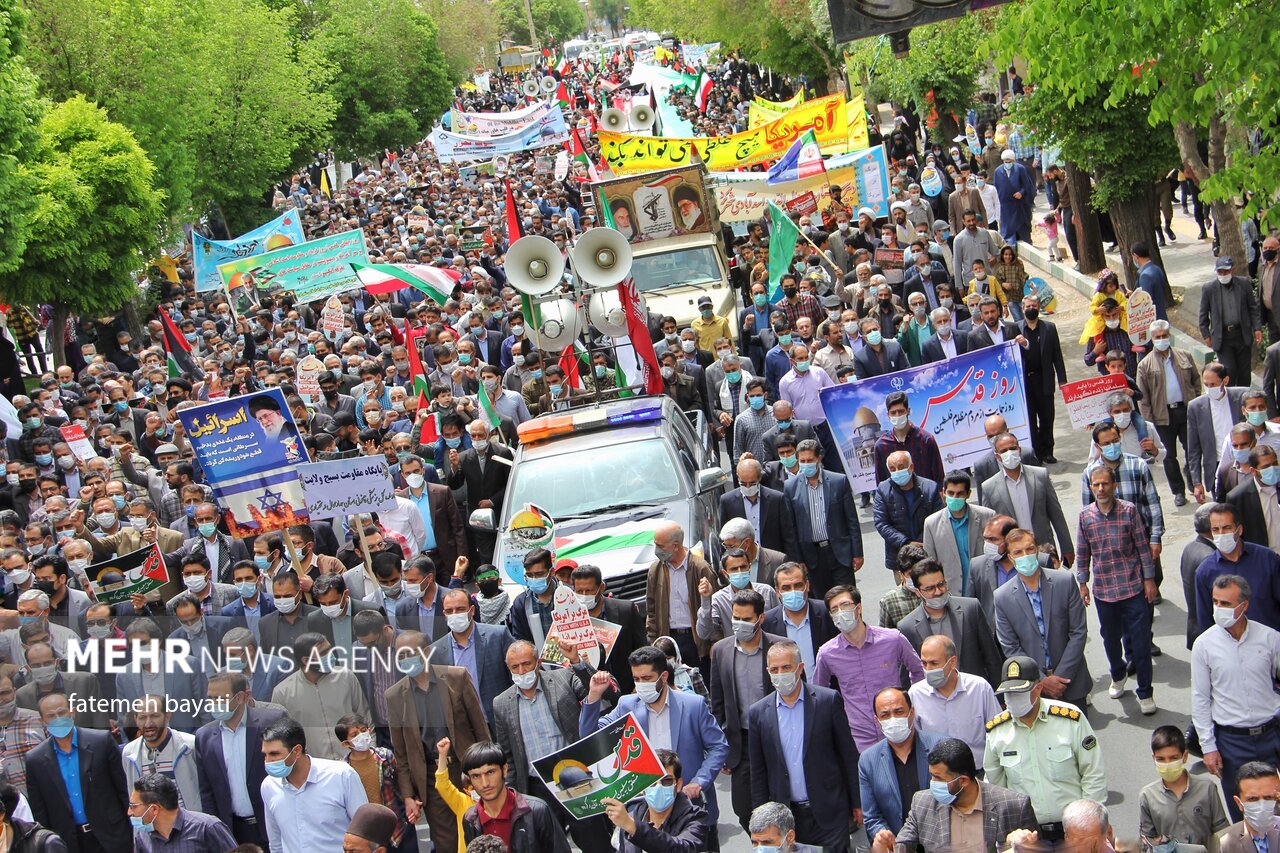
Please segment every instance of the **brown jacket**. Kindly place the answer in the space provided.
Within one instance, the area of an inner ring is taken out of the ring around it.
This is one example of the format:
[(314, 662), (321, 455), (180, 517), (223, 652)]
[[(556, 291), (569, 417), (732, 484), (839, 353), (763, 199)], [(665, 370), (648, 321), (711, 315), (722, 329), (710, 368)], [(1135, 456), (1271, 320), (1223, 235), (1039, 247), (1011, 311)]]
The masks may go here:
[(967, 190), (962, 186), (958, 186), (948, 197), (948, 216), (952, 234), (959, 234), (963, 226), (962, 215), (965, 210), (970, 209), (974, 210), (978, 215), (980, 223), (984, 224), (990, 221), (981, 198), (980, 191), (976, 188)]
[(1136, 370), (1136, 383), (1143, 396), (1138, 405), (1143, 418), (1156, 425), (1168, 425), (1169, 421), (1165, 369), (1165, 359), (1170, 357), (1181, 389), (1183, 404), (1188, 403), (1202, 393), (1201, 375), (1192, 355), (1186, 351), (1172, 346), (1165, 355), (1153, 350), (1141, 359)]
[[(657, 637), (669, 634), (671, 623), (668, 602), (669, 593), (668, 584), (669, 573), (663, 561), (657, 559), (648, 569), (646, 588), (646, 627), (648, 640), (651, 644)], [(713, 568), (701, 557), (690, 550), (688, 557), (688, 566), (686, 572), (690, 608), (689, 625), (696, 625), (698, 607), (702, 599), (697, 591), (700, 580), (705, 576), (716, 590), (722, 585)], [(711, 643), (698, 637), (695, 631), (694, 640), (701, 656), (709, 655)]]
[[(397, 770), (397, 781), (401, 798), (427, 799), (429, 791), (435, 791), (435, 765), (428, 763), (423, 745), (421, 724), (418, 719), (413, 694), (414, 680), (402, 677), (385, 693), (388, 721)], [(475, 743), (491, 739), (478, 694), (465, 667), (437, 665), (428, 667), (431, 677), (429, 690), (442, 686), (446, 689), (445, 715), (451, 746), (453, 768), (460, 767), (460, 757)], [(454, 783), (459, 781), (455, 773)]]
[[(115, 553), (124, 554), (130, 553), (143, 547), (142, 533), (129, 526), (123, 526), (117, 534), (99, 537), (98, 532), (86, 528), (80, 538), (91, 545), (95, 561), (106, 559)], [(163, 554), (169, 554), (181, 548), (183, 543), (183, 535), (177, 531), (161, 526), (156, 526), (156, 541)], [(169, 581), (161, 587), (146, 594), (147, 600), (153, 602), (167, 602), (185, 590), (180, 577), (170, 577)]]

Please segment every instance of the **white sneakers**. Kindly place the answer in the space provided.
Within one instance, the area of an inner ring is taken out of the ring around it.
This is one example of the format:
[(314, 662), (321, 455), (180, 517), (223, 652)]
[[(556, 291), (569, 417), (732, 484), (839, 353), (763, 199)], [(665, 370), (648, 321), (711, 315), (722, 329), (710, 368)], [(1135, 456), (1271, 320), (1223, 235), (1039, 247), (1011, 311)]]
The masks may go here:
[(1111, 699), (1118, 699), (1125, 693), (1127, 680), (1127, 675), (1118, 680), (1111, 681), (1108, 691), (1108, 694)]
[(1157, 710), (1157, 706), (1153, 697), (1139, 698), (1139, 707), (1142, 714), (1148, 716), (1155, 714)]

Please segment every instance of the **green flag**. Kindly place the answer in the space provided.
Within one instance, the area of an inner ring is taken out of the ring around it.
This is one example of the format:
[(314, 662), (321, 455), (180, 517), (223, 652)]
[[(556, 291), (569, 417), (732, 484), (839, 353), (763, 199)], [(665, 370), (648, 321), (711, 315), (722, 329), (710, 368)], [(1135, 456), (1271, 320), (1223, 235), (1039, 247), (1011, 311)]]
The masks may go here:
[(782, 275), (789, 271), (794, 257), (795, 248), (800, 237), (800, 232), (785, 211), (778, 207), (772, 200), (767, 203), (771, 226), (769, 237), (769, 249), (768, 266), (769, 272), (768, 299), (771, 304), (776, 304), (782, 297), (780, 282)]

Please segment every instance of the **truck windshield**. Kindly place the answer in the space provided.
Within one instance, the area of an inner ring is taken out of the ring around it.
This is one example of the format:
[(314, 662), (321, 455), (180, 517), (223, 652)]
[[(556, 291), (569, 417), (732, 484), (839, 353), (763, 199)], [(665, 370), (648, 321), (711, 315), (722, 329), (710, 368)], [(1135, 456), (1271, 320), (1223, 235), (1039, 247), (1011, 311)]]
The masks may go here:
[(713, 247), (699, 246), (665, 253), (635, 257), (632, 270), (635, 281), (640, 291), (652, 291), (676, 285), (697, 284), (721, 281), (721, 276)]
[(504, 501), (508, 510), (521, 507), (528, 502), (535, 503), (555, 518), (586, 514), (603, 508), (621, 504), (661, 502), (679, 497), (681, 485), (670, 450), (662, 440), (656, 439), (602, 446), (585, 453), (567, 441), (564, 454), (522, 460)]

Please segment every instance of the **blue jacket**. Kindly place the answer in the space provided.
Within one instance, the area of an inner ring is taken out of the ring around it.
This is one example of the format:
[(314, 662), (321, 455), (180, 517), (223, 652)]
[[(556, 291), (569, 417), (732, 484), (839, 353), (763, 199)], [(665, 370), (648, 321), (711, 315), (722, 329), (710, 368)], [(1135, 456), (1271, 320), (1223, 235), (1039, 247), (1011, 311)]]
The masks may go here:
[(1138, 269), (1138, 286), (1149, 294), (1155, 306), (1157, 319), (1167, 320), (1167, 307), (1165, 301), (1165, 288), (1167, 279), (1164, 270), (1153, 262), (1149, 260)]
[[(235, 627), (249, 628), (245, 614), (244, 601), (238, 596), (236, 600), (224, 606), (221, 611), (221, 616), (231, 619)], [(266, 590), (259, 592), (259, 608), (260, 612), (259, 619), (263, 616), (276, 611), (274, 600)]]
[[(672, 747), (681, 760), (683, 780), (686, 784), (695, 782), (700, 785), (713, 821), (719, 816), (714, 785), (728, 755), (728, 741), (712, 715), (706, 701), (699, 695), (668, 688), (666, 701), (669, 707)], [(580, 710), (580, 736), (584, 737), (630, 714), (634, 715), (641, 728), (648, 733), (649, 709), (634, 693), (622, 697), (615, 708), (605, 718), (600, 716), (602, 702), (583, 703)]]
[[(837, 563), (843, 566), (852, 566), (852, 558), (863, 556), (862, 541), (849, 481), (845, 475), (820, 469), (819, 474), (823, 484), (827, 535)], [(818, 564), (818, 549), (812, 537), (807, 494), (808, 483), (805, 477), (797, 476), (785, 482), (784, 491), (790, 504), (802, 558), (810, 567)]]
[[(887, 829), (896, 835), (904, 824), (906, 811), (901, 799), (894, 762), (897, 760), (887, 739), (883, 739), (861, 754), (858, 766), (858, 777), (864, 817), (868, 837), (874, 837), (881, 829)], [(916, 764), (917, 778), (921, 790), (928, 790), (930, 779), (927, 755), (944, 737), (916, 729)]]
[[(939, 491), (939, 485), (935, 480), (915, 475), (912, 489), (905, 492), (888, 479), (881, 482), (876, 488), (873, 505), (873, 519), (876, 530), (885, 541), (886, 567), (893, 571), (897, 569), (896, 555), (900, 547), (910, 542), (923, 542), (925, 518), (944, 507)], [(914, 501), (909, 510), (908, 495), (912, 496)]]
[(779, 384), (781, 380), (791, 368), (789, 355), (776, 345), (766, 353), (764, 358), (765, 364), (764, 376), (766, 383), (766, 389), (770, 400), (775, 401), (779, 399)]
[[(222, 820), (229, 828), (232, 824), (233, 813), (226, 758), (223, 749), (219, 722), (213, 721), (202, 726), (195, 734), (195, 754), (200, 773), (201, 797), (205, 812)], [(264, 809), (261, 793), (261, 785), (266, 776), (261, 750), (261, 734), (264, 729), (284, 716), (282, 711), (248, 707), (240, 723), (246, 727), (245, 750), (246, 784), (254, 813), (260, 825), (265, 825)]]

